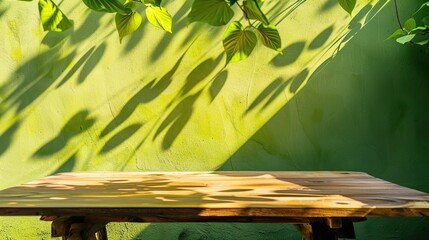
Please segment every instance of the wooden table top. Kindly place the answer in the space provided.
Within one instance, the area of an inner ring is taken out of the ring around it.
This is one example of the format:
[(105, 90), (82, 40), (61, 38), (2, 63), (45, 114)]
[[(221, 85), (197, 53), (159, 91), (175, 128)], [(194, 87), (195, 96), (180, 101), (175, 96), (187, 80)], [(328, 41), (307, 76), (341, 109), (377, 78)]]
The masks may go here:
[(289, 171), (259, 172), (238, 172), (113, 172), (96, 173), (86, 172), (61, 173), (0, 191), (0, 215), (6, 216), (19, 215), (46, 215), (50, 216), (71, 215), (106, 215), (125, 216), (151, 214), (159, 216), (163, 214), (178, 215), (191, 213), (198, 216), (251, 217), (353, 217), (380, 216), (429, 216), (429, 194), (394, 184), (360, 172), (293, 172)]

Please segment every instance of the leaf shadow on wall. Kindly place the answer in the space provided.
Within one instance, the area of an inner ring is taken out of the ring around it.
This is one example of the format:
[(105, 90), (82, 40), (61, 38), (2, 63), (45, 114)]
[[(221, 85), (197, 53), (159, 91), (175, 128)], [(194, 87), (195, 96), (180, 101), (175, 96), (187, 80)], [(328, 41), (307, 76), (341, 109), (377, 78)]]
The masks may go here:
[(62, 128), (59, 132), (57, 136), (56, 136), (37, 150), (32, 156), (38, 158), (50, 156), (57, 153), (66, 148), (67, 144), (72, 141), (72, 139), (83, 133), (91, 127), (95, 123), (96, 119), (89, 116), (89, 111), (83, 110), (71, 117), (68, 121)]
[(70, 42), (73, 44), (78, 44), (92, 36), (98, 30), (100, 26), (101, 18), (108, 17), (112, 17), (111, 15), (98, 12), (89, 9), (85, 9), (85, 10), (88, 14), (85, 19), (81, 25), (78, 29), (74, 30), (72, 34), (70, 34)]
[(8, 9), (3, 7), (2, 4), (2, 2), (0, 2), (0, 20), (2, 16), (6, 13)]
[(271, 15), (272, 22), (276, 25), (277, 25), (289, 17), (290, 13), (291, 14), (299, 8), (302, 4), (306, 2), (306, 0), (296, 0), (296, 1), (292, 3), (289, 6), (289, 1), (279, 1), (272, 10), (268, 11), (267, 14)]
[(300, 41), (291, 44), (283, 49), (282, 51), (285, 55), (278, 55), (272, 59), (271, 64), (277, 67), (284, 67), (289, 65), (295, 62), (303, 52), (304, 51), (305, 43), (304, 41)]
[(82, 84), (85, 80), (95, 68), (98, 63), (101, 59), (106, 49), (106, 45), (107, 44), (103, 43), (101, 45), (97, 47), (93, 53), (91, 53), (86, 61), (83, 65), (81, 70), (78, 76), (77, 82), (78, 84)]
[(59, 166), (56, 170), (52, 171), (50, 175), (57, 174), (57, 173), (72, 172), (76, 165), (77, 159), (77, 153), (74, 153)]
[(109, 139), (102, 148), (99, 153), (99, 154), (103, 154), (107, 153), (116, 148), (125, 142), (135, 134), (143, 125), (143, 124), (138, 123), (136, 124), (132, 124), (128, 126), (121, 130)]
[(74, 65), (68, 72), (60, 82), (56, 85), (56, 89), (60, 87), (65, 83), (79, 70), (92, 54), (94, 52), (95, 46), (94, 46), (87, 50), (86, 52)]
[[(212, 72), (219, 65), (222, 58), (222, 55), (214, 59), (210, 58), (201, 63), (188, 74), (185, 85), (181, 88), (176, 98), (171, 101), (169, 105), (171, 105), (179, 100), (180, 101), (170, 112), (160, 125), (157, 130), (153, 138), (153, 140), (157, 139), (162, 132), (167, 130), (162, 142), (162, 148), (165, 150), (170, 148), (177, 137), (186, 125), (190, 119), (194, 110), (194, 105), (200, 95), (205, 88), (213, 86), (213, 81), (221, 81), (225, 76), (223, 71), (220, 71), (213, 79), (208, 79), (208, 77)], [(200, 83), (203, 83), (203, 87), (196, 93), (192, 94)], [(214, 94), (212, 97), (216, 97)]]
[(15, 121), (13, 125), (12, 125), (2, 133), (0, 135), (0, 156), (4, 154), (7, 150), (12, 142), (16, 132), (20, 126), (21, 125), (21, 121), (17, 120), (19, 121)]
[(153, 139), (154, 140), (166, 129), (166, 133), (163, 139), (162, 144), (162, 149), (167, 149), (171, 147), (173, 143), (176, 138), (184, 128), (191, 117), (194, 109), (194, 104), (201, 93), (201, 91), (197, 93), (187, 97), (180, 102), (169, 114), (166, 118), (161, 124), (157, 130)]
[[(6, 111), (14, 109), (15, 113), (19, 113), (24, 110), (46, 92), (58, 78), (66, 67), (72, 60), (76, 54), (75, 50), (64, 56), (60, 56), (59, 46), (58, 46), (34, 57), (23, 64), (11, 75), (12, 77), (5, 82), (0, 88), (0, 92), (6, 93), (6, 96), (1, 104), (2, 106), (0, 115)], [(55, 61), (55, 65), (51, 63)]]
[(157, 81), (156, 78), (143, 87), (135, 94), (125, 104), (120, 111), (118, 115), (113, 118), (101, 132), (99, 136), (101, 139), (113, 131), (122, 124), (130, 117), (140, 104), (148, 103), (152, 101), (162, 93), (171, 83), (172, 79), (174, 75), (178, 69), (183, 59), (186, 54), (187, 49), (177, 61), (176, 61), (174, 66)]

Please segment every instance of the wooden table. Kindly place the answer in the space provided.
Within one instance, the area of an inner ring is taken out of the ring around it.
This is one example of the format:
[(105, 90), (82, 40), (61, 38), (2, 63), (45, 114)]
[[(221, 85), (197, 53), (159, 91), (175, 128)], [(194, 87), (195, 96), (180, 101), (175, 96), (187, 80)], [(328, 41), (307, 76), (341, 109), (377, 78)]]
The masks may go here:
[(67, 239), (107, 239), (106, 224), (110, 222), (244, 222), (293, 223), (302, 234), (304, 239), (320, 239), (355, 238), (353, 222), (360, 221), (372, 216), (429, 216), (429, 194), (403, 187), (359, 172), (244, 172), (160, 172), (156, 173), (132, 172), (98, 173), (63, 173), (47, 177), (22, 185), (0, 191), (0, 215), (9, 216), (38, 215), (43, 220), (52, 222), (52, 236)]

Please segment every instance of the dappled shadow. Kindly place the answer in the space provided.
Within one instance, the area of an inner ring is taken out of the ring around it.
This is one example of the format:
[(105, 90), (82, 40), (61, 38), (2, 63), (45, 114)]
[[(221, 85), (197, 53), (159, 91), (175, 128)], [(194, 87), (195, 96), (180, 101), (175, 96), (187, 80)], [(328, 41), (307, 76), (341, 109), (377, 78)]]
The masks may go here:
[(388, 2), (386, 1), (379, 1), (373, 6), (372, 7), (370, 11), (369, 11), (365, 20), (365, 24), (369, 23), (380, 11)]
[(282, 84), (283, 80), (284, 79), (278, 78), (277, 79), (271, 82), (258, 96), (250, 105), (247, 109), (246, 112), (247, 113), (251, 111), (257, 106), (264, 100), (270, 96), (276, 89), (279, 89)]
[(140, 104), (148, 103), (153, 100), (161, 94), (171, 83), (173, 76), (178, 69), (183, 59), (187, 52), (187, 49), (181, 56), (174, 64), (174, 66), (157, 81), (155, 79), (150, 82), (134, 95), (122, 108), (118, 115), (108, 123), (108, 125), (102, 130), (100, 134), (100, 139), (107, 135), (119, 126), (128, 119)]
[(178, 104), (174, 108), (160, 125), (155, 134), (152, 140), (155, 140), (160, 134), (166, 130), (166, 133), (163, 139), (162, 144), (162, 149), (167, 149), (171, 147), (174, 141), (186, 125), (190, 118), (194, 110), (194, 104), (198, 97), (201, 93), (201, 91), (185, 98)]
[(219, 64), (221, 59), (222, 59), (222, 54), (215, 59), (209, 58), (211, 59), (207, 59), (194, 68), (193, 69), (189, 74), (186, 79), (185, 85), (180, 89), (180, 91), (179, 95), (182, 96), (186, 95), (188, 93), (192, 90), (200, 83), (205, 80), (207, 80), (208, 77), (212, 72)]
[(10, 127), (3, 131), (0, 135), (0, 156), (6, 152), (13, 140), (15, 134), (21, 124), (21, 121), (17, 120), (19, 121), (15, 121)]
[(293, 93), (295, 93), (302, 85), (309, 75), (310, 71), (306, 68), (300, 72), (293, 80), (290, 87), (290, 91)]
[(100, 151), (100, 154), (104, 154), (110, 151), (124, 143), (124, 142), (136, 133), (142, 126), (142, 124), (132, 124), (121, 130), (109, 139), (105, 144)]
[(283, 54), (284, 55), (278, 55), (272, 59), (271, 64), (277, 67), (284, 67), (289, 65), (295, 62), (303, 52), (305, 46), (305, 42), (301, 41), (300, 42), (296, 42), (291, 44), (282, 50)]
[(83, 83), (85, 80), (95, 68), (97, 64), (101, 59), (106, 49), (106, 46), (103, 42), (101, 45), (96, 48), (94, 52), (90, 54), (88, 58), (83, 65), (78, 77), (77, 82), (79, 84)]
[(57, 88), (62, 86), (65, 83), (79, 70), (92, 54), (95, 48), (95, 46), (93, 46), (80, 58), (68, 72), (61, 81), (61, 82), (57, 84)]
[(59, 132), (59, 134), (41, 147), (32, 155), (35, 157), (43, 157), (52, 155), (60, 151), (75, 137), (83, 133), (89, 129), (95, 122), (95, 118), (90, 117), (88, 111), (82, 110), (74, 115), (63, 127)]
[(59, 45), (64, 45), (68, 38), (70, 38), (71, 33), (73, 32), (73, 28), (75, 26), (72, 26), (72, 28), (62, 32), (47, 32), (41, 41), (42, 44), (48, 46), (49, 48), (53, 48)]
[(0, 3), (0, 19), (1, 19), (3, 15), (7, 12), (7, 8), (2, 6), (2, 3)]
[(62, 166), (60, 166), (50, 174), (50, 175), (58, 173), (67, 172), (72, 172), (76, 165), (77, 157), (77, 153), (75, 153), (73, 154), (60, 165)]
[(274, 10), (267, 12), (269, 13), (273, 16), (272, 18), (272, 22), (274, 22), (276, 26), (277, 25), (279, 24), (287, 18), (291, 14), (299, 8), (302, 4), (306, 2), (306, 0), (297, 0), (288, 6), (289, 2), (290, 1), (280, 1), (280, 2), (276, 4), (275, 8), (272, 9)]
[(332, 25), (324, 30), (309, 44), (308, 48), (311, 50), (317, 49), (323, 46), (327, 41), (333, 32), (334, 29)]
[(215, 77), (210, 86), (210, 93), (211, 101), (214, 101), (222, 89), (224, 85), (226, 82), (228, 75), (228, 71), (224, 70), (223, 70)]
[[(174, 23), (172, 33), (163, 32), (164, 36), (157, 42), (156, 47), (154, 47), (150, 56), (151, 61), (157, 61), (164, 54), (173, 38), (173, 35), (177, 35), (182, 29), (185, 29), (186, 25), (186, 18), (182, 18), (185, 20), (179, 21), (185, 14), (189, 9), (190, 8), (189, 3), (183, 3), (182, 7), (172, 16), (172, 22)], [(190, 37), (195, 36), (195, 32), (189, 29), (186, 30), (188, 31), (187, 36)], [(188, 41), (185, 41), (182, 45), (182, 46), (186, 46), (188, 43)], [(149, 27), (153, 27), (155, 26), (151, 26)]]
[[(16, 113), (23, 111), (49, 89), (62, 73), (67, 66), (73, 59), (76, 53), (73, 51), (64, 56), (61, 56), (59, 50), (59, 45), (47, 51), (38, 55), (21, 65), (12, 75), (13, 77), (0, 86), (0, 92), (4, 92), (6, 96), (1, 104), (2, 106), (1, 110), (6, 111), (14, 109)], [(52, 61), (55, 61), (56, 65), (52, 65)]]
[(97, 31), (100, 26), (101, 19), (104, 17), (111, 17), (111, 15), (102, 13), (100, 12), (93, 11), (89, 9), (85, 9), (85, 10), (87, 14), (85, 19), (81, 25), (80, 28), (76, 29), (69, 37), (70, 37), (70, 42), (73, 44), (77, 44), (87, 39)]
[[(368, 4), (360, 10), (356, 15), (357, 16), (353, 17), (348, 26), (348, 32), (341, 37), (337, 39), (340, 40), (337, 48), (337, 52), (339, 51), (343, 44), (350, 40), (352, 38), (357, 34), (359, 30), (361, 30), (363, 26), (361, 22), (366, 16), (366, 21), (369, 21), (368, 17), (368, 13), (369, 13), (371, 9), (374, 9), (371, 4)], [(380, 7), (382, 6), (377, 6)]]
[(338, 7), (338, 0), (326, 0), (324, 4), (321, 6), (320, 10), (321, 12), (326, 11), (328, 11), (335, 7)]
[[(205, 81), (204, 86), (208, 87), (216, 80), (222, 80), (222, 71), (210, 80), (208, 77), (219, 64), (222, 57), (221, 55), (215, 59), (210, 58), (202, 62), (189, 73), (187, 77), (184, 85), (180, 90), (176, 98), (171, 101), (169, 105), (175, 102), (179, 102), (170, 112), (161, 123), (156, 131), (155, 135), (153, 136), (153, 140), (157, 139), (161, 133), (168, 129), (162, 141), (162, 148), (165, 150), (170, 148), (177, 136), (178, 136), (192, 116), (194, 109), (194, 104), (203, 91), (202, 89), (192, 95), (192, 92), (197, 86)], [(185, 97), (182, 100), (181, 97)]]
[[(99, 217), (108, 216), (119, 219), (123, 217), (133, 217), (125, 220), (157, 222), (204, 220), (250, 221), (246, 218), (267, 218), (274, 222), (288, 221), (287, 217), (301, 218), (326, 216), (333, 217), (398, 216), (429, 216), (429, 206), (424, 207), (429, 201), (429, 194), (410, 189), (358, 172), (307, 172), (301, 171), (275, 172), (184, 172), (150, 173), (120, 172), (110, 173), (62, 173), (15, 187), (0, 191), (0, 214), (5, 214), (4, 209), (13, 207), (17, 212), (53, 216), (68, 215), (73, 212), (78, 216), (90, 216)], [(29, 203), (33, 208), (28, 208)]]
[[(281, 94), (289, 87), (290, 92), (294, 93), (300, 88), (307, 78), (309, 74), (309, 70), (305, 67), (300, 73), (293, 77), (285, 81), (283, 78), (278, 78), (271, 82), (255, 99), (246, 110), (245, 115), (254, 110), (257, 106), (261, 112), (265, 109)], [(262, 102), (264, 104), (261, 106)]]

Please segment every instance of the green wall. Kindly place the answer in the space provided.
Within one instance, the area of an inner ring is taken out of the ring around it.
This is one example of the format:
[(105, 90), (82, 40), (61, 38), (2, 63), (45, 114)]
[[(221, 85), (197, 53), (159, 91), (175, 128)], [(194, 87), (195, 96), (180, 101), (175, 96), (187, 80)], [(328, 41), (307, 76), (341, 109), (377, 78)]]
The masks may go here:
[[(0, 189), (63, 171), (152, 171), (221, 170), (343, 170), (364, 171), (381, 178), (406, 186), (429, 192), (429, 108), (428, 58), (418, 48), (400, 46), (384, 39), (397, 27), (392, 4), (381, 1), (362, 0), (351, 18), (336, 5), (336, 0), (312, 1), (268, 1), (263, 7), (281, 30), (284, 49), (283, 57), (259, 45), (249, 60), (224, 67), (221, 39), (224, 28), (213, 28), (197, 23), (186, 27), (185, 14), (192, 2), (183, 0), (165, 1), (174, 18), (173, 35), (165, 33), (146, 23), (132, 36), (119, 43), (112, 16), (87, 11), (78, 1), (63, 1), (62, 10), (75, 21), (73, 30), (62, 33), (43, 33), (38, 19), (37, 2), (0, 1)], [(281, 224), (109, 224), (108, 231), (112, 239), (300, 239), (293, 227)], [(425, 239), (429, 234), (429, 220), (425, 218), (372, 218), (356, 225), (358, 239)], [(19, 218), (1, 217), (0, 222), (0, 239), (49, 239), (50, 225), (33, 217)], [(400, 4), (402, 16), (411, 15), (421, 1)], [(278, 6), (286, 10), (279, 13)]]

